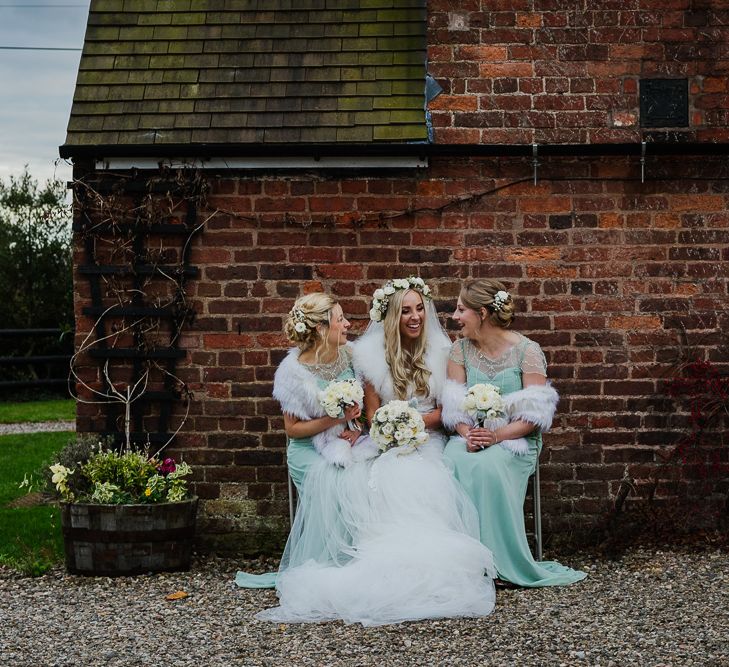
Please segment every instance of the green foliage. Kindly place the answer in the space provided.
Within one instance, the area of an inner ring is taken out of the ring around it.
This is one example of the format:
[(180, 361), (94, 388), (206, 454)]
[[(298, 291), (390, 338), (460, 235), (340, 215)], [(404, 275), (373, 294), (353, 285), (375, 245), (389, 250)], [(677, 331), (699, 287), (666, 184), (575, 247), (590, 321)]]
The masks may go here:
[[(55, 453), (52, 459), (46, 460), (40, 469), (40, 475), (43, 481), (42, 487), (43, 491), (53, 495), (57, 495), (56, 485), (52, 481), (52, 473), (50, 467), (52, 463), (59, 464), (64, 467), (73, 470), (86, 464), (101, 444), (100, 440), (93, 436), (86, 435), (70, 438), (65, 446)], [(81, 475), (71, 475), (68, 480), (69, 491), (75, 497), (82, 497), (91, 493), (92, 489), (90, 482)]]
[(3, 328), (27, 328), (64, 327), (70, 329), (73, 319), (71, 255), (71, 213), (64, 184), (59, 181), (48, 181), (42, 188), (26, 169), (20, 177), (10, 177), (8, 183), (0, 181), (0, 292), (4, 296), (0, 302), (0, 318)]
[(57, 507), (44, 504), (33, 506), (9, 507), (8, 503), (23, 497), (27, 491), (20, 486), (31, 472), (39, 468), (44, 460), (50, 459), (54, 452), (60, 450), (69, 437), (69, 433), (55, 432), (0, 436), (0, 563), (18, 570), (28, 575), (41, 575), (61, 559), (63, 551), (59, 514)]
[(97, 452), (83, 467), (79, 474), (89, 480), (93, 487), (92, 501), (105, 504), (128, 504), (142, 501), (150, 478), (156, 475), (156, 466), (145, 456), (137, 452), (132, 452), (121, 454), (111, 450)]
[(0, 424), (52, 421), (72, 421), (75, 417), (75, 401), (71, 398), (54, 400), (0, 403)]
[(163, 502), (179, 502), (189, 497), (186, 477), (191, 474), (191, 468), (185, 463), (176, 464), (173, 459), (168, 458), (161, 461), (136, 451), (117, 452), (87, 438), (83, 438), (77, 443), (70, 442), (55, 458), (55, 463), (44, 473), (47, 486), (62, 499), (71, 502), (83, 502), (103, 504), (141, 504)]

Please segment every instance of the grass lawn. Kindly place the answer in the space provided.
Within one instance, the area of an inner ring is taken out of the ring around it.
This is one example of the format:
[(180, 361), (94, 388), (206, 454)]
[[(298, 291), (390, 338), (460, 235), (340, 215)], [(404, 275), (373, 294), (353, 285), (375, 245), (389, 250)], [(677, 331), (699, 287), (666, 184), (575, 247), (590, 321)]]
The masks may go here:
[(26, 489), (18, 488), (25, 476), (36, 472), (44, 462), (48, 461), (53, 453), (61, 449), (73, 435), (70, 431), (0, 436), (0, 563), (14, 568), (31, 575), (40, 575), (62, 559), (63, 547), (58, 509), (54, 506), (46, 505), (12, 508), (7, 507), (8, 503), (26, 494)]
[(0, 424), (47, 421), (62, 421), (75, 419), (75, 402), (72, 398), (51, 400), (24, 402), (0, 402)]

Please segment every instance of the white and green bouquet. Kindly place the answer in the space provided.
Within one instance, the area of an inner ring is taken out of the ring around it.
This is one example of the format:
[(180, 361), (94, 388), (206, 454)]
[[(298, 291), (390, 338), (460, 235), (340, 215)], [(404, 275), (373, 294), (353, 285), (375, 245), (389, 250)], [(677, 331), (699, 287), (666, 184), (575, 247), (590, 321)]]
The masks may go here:
[(489, 383), (479, 383), (472, 385), (467, 391), (463, 403), (463, 410), (476, 421), (474, 425), (493, 428), (505, 422), (506, 405), (498, 387)]
[[(363, 404), (364, 393), (361, 384), (355, 379), (335, 381), (330, 382), (326, 388), (319, 392), (318, 398), (327, 415), (333, 418), (338, 418), (342, 416), (346, 408)], [(361, 430), (360, 426), (355, 422), (348, 421), (347, 425), (350, 430)]]
[[(363, 438), (358, 438), (354, 444), (340, 437), (345, 428), (344, 424), (338, 422), (333, 426), (313, 436), (312, 441), (315, 449), (328, 462), (345, 468), (354, 462), (362, 459), (366, 453), (359, 443)], [(355, 405), (362, 406), (364, 397), (364, 392), (361, 384), (354, 379), (330, 382), (323, 390), (318, 393), (318, 400), (327, 415), (335, 419), (341, 418), (346, 409)], [(356, 420), (346, 422), (346, 428), (353, 431), (362, 431)]]
[(398, 447), (402, 447), (413, 451), (429, 439), (423, 419), (419, 412), (406, 401), (394, 400), (381, 406), (375, 413), (370, 426), (370, 436), (382, 452)]

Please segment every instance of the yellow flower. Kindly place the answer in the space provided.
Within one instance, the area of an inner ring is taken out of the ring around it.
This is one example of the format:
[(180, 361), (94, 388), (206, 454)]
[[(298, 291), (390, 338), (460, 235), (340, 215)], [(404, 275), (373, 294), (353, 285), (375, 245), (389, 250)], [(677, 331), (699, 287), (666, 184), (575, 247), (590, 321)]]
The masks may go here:
[(152, 490), (148, 487), (147, 489), (146, 487), (144, 494), (148, 497), (152, 494)]

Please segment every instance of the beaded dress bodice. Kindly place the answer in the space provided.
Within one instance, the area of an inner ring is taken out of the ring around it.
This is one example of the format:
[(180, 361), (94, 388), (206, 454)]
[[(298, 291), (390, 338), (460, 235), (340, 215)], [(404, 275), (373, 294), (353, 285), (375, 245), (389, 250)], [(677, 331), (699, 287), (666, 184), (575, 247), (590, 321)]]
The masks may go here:
[(300, 362), (302, 366), (314, 375), (319, 389), (324, 389), (331, 382), (352, 379), (356, 378), (352, 365), (352, 359), (351, 350), (345, 347), (339, 349), (337, 358), (332, 362), (328, 364), (307, 364)]
[(546, 376), (546, 362), (543, 354), (538, 344), (519, 333), (519, 340), (501, 355), (497, 358), (491, 358), (482, 353), (469, 339), (462, 339), (455, 342), (449, 358), (465, 368), (467, 385), (471, 386), (478, 383), (489, 383), (497, 385), (503, 396), (523, 388), (522, 377), (523, 373), (538, 373)]

